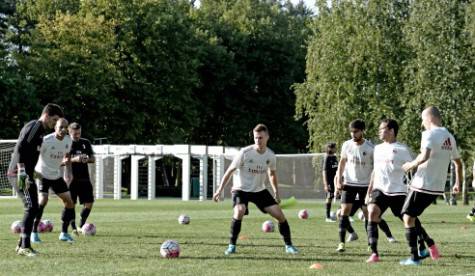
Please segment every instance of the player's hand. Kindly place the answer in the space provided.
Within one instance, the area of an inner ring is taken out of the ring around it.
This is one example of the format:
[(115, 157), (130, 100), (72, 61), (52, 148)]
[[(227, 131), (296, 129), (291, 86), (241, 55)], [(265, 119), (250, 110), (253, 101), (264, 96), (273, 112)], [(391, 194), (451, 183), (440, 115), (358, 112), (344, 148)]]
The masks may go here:
[(281, 201), (279, 194), (275, 194), (274, 197), (275, 200), (279, 205)]
[(219, 202), (221, 199), (221, 193), (222, 192), (218, 191), (213, 195), (213, 199), (215, 202)]
[(453, 189), (453, 193), (456, 194), (458, 194), (460, 191), (460, 186), (461, 185), (457, 184), (455, 185), (454, 185)]
[(21, 168), (18, 170), (17, 177), (17, 185), (20, 190), (25, 190), (29, 189), (29, 182), (28, 176), (26, 173), (25, 168)]
[(413, 166), (412, 162), (407, 162), (403, 164), (402, 167), (405, 172), (410, 171), (413, 167)]
[(328, 193), (328, 185), (324, 185), (324, 192), (327, 193)]
[(87, 163), (89, 159), (89, 156), (86, 154), (82, 154), (81, 157), (81, 162), (83, 163)]
[(365, 198), (365, 201), (364, 201), (366, 205), (368, 205), (371, 199), (370, 195), (368, 193)]

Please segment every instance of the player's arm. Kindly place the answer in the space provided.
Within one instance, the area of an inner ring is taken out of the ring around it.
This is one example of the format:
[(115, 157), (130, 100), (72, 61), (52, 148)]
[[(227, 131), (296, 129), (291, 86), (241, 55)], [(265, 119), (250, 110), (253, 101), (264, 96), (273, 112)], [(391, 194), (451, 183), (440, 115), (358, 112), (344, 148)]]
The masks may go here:
[(421, 152), (416, 158), (416, 159), (410, 162), (407, 162), (402, 166), (403, 170), (407, 172), (416, 168), (421, 164), (425, 162), (429, 159), (431, 151), (431, 149), (429, 148), (423, 148)]
[(278, 187), (278, 182), (277, 177), (276, 170), (270, 170), (269, 168), (268, 173), (270, 183), (274, 193), (274, 197), (277, 203), (280, 203), (280, 197)]
[(87, 156), (86, 163), (95, 163), (95, 158), (93, 150), (91, 145), (89, 141), (87, 139), (86, 148), (86, 152)]
[(372, 173), (371, 172), (370, 182), (368, 186), (368, 188), (365, 200), (365, 204), (368, 204), (370, 199), (372, 190), (373, 190), (374, 176), (374, 169)]
[(220, 200), (221, 194), (225, 187), (228, 183), (232, 175), (236, 169), (237, 168), (231, 167), (229, 167), (225, 173), (218, 188), (213, 196), (213, 200), (217, 202)]
[(342, 180), (343, 172), (345, 168), (347, 162), (347, 158), (346, 157), (342, 157), (339, 162), (338, 166), (337, 175), (337, 179), (336, 186), (338, 190), (342, 190), (343, 189), (343, 185)]
[(323, 188), (325, 192), (328, 192), (328, 187), (327, 174), (326, 169), (327, 171), (327, 163), (328, 158), (325, 157), (323, 164), (322, 174), (323, 184)]

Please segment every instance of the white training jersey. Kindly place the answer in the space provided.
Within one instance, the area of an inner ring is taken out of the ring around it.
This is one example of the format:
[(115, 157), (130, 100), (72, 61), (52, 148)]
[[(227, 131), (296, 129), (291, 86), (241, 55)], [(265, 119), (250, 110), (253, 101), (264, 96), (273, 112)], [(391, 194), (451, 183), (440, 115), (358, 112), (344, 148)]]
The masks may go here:
[(430, 155), (427, 161), (419, 165), (411, 183), (410, 189), (431, 194), (442, 195), (444, 192), (445, 186), (447, 179), (448, 170), (451, 160), (461, 158), (457, 149), (456, 142), (452, 134), (445, 127), (439, 127), (422, 132), (421, 149), (430, 149)]
[(69, 153), (71, 146), (72, 142), (71, 138), (67, 134), (62, 140), (58, 140), (55, 135), (55, 132), (43, 137), (43, 142), (40, 149), (40, 153), (38, 161), (35, 167), (35, 171), (42, 175), (42, 177), (51, 180), (55, 180), (61, 178), (62, 176), (61, 164), (65, 155)]
[(405, 145), (398, 142), (390, 143), (386, 143), (386, 142), (375, 146), (374, 151), (374, 167), (373, 190), (376, 189), (389, 196), (402, 195), (407, 195), (407, 186), (404, 182), (405, 171), (401, 168), (404, 163), (412, 161), (412, 157), (409, 148)]
[(371, 175), (373, 168), (373, 158), (374, 146), (372, 143), (365, 139), (361, 145), (356, 144), (353, 140), (349, 140), (343, 143), (342, 148), (341, 155), (341, 159), (347, 159), (343, 174), (344, 180), (344, 185), (360, 187), (367, 187), (369, 184)]
[(276, 169), (276, 157), (273, 151), (268, 148), (262, 154), (257, 152), (253, 145), (251, 145), (240, 150), (230, 166), (230, 168), (236, 169), (234, 173), (232, 190), (239, 190), (247, 192), (258, 192), (265, 189), (265, 182), (268, 170), (275, 171)]

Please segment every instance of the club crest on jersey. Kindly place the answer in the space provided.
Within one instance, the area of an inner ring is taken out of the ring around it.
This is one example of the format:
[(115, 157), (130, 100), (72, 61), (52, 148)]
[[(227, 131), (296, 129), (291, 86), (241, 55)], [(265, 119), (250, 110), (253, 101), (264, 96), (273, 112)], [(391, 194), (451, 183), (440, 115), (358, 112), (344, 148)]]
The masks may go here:
[(55, 146), (52, 146), (51, 149), (54, 150), (55, 148)]
[(391, 151), (395, 154), (398, 152), (396, 151), (398, 150), (394, 149)]
[(365, 156), (366, 154), (366, 152), (363, 152), (362, 155)]
[(450, 138), (447, 138), (443, 143), (441, 147), (444, 150), (452, 150), (452, 146)]
[(270, 162), (270, 160), (266, 160), (266, 161), (267, 166)]
[(253, 159), (249, 159), (248, 163), (249, 162), (250, 163), (254, 163)]
[(85, 151), (86, 147), (84, 143), (82, 146)]

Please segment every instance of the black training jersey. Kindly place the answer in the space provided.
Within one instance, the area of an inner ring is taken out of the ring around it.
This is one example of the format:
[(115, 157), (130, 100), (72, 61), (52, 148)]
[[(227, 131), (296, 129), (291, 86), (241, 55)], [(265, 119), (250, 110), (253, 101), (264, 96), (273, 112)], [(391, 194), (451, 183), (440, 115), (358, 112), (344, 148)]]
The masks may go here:
[(25, 171), (30, 178), (33, 179), (34, 168), (38, 160), (41, 145), (46, 131), (43, 126), (41, 121), (37, 120), (34, 120), (27, 123), (21, 130), (13, 153), (11, 162), (10, 162), (8, 174), (12, 176), (16, 175), (18, 163), (23, 163), (25, 167)]
[(334, 185), (334, 178), (336, 174), (338, 168), (338, 164), (337, 157), (334, 155), (326, 155), (324, 159), (323, 165), (323, 169), (326, 173), (327, 183), (330, 185)]
[[(77, 141), (73, 141), (70, 153), (72, 158), (79, 155), (85, 154), (89, 156), (89, 157), (93, 156), (93, 152), (91, 144), (88, 139), (81, 138)], [(87, 163), (74, 162), (72, 163), (73, 179), (76, 180), (80, 180), (85, 179), (90, 180), (89, 176), (88, 165)]]

